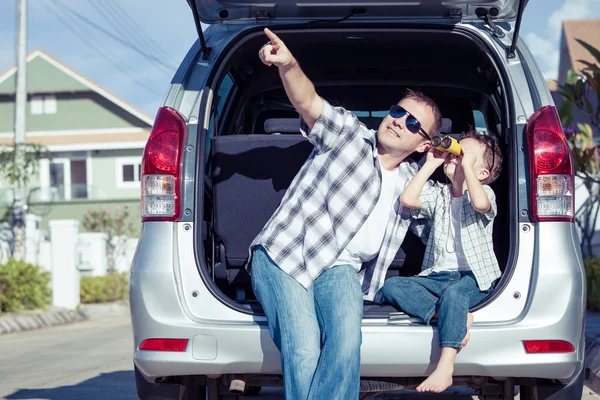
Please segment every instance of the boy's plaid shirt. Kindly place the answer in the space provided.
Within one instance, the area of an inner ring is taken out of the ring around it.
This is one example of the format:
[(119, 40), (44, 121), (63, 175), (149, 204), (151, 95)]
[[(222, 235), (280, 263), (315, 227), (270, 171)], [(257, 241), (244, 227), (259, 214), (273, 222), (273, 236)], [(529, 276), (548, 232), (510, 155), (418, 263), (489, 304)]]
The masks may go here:
[[(493, 247), (492, 235), (493, 231), (493, 221), (497, 213), (495, 195), (492, 189), (487, 185), (482, 185), (492, 206), (487, 213), (479, 213), (471, 205), (468, 191), (465, 191), (461, 208), (461, 238), (463, 250), (469, 267), (476, 278), (480, 290), (487, 290), (501, 275)], [(432, 220), (433, 224), (429, 236), (422, 266), (422, 272), (418, 275), (425, 276), (431, 273), (442, 252), (448, 238), (451, 214), (450, 206), (451, 200), (451, 185), (438, 183), (421, 192), (420, 199), (422, 204), (421, 208), (412, 210), (413, 218)]]
[[(302, 119), (300, 123), (302, 133), (315, 146), (313, 151), (290, 185), (279, 206), (262, 230), (250, 245), (250, 250), (257, 245), (262, 245), (276, 264), (307, 289), (319, 275), (332, 266), (351, 239), (365, 221), (378, 200), (382, 179), (377, 158), (376, 131), (368, 129), (350, 112), (340, 107), (334, 107), (324, 100), (323, 112), (311, 130)], [(398, 199), (403, 188), (418, 170), (417, 163), (406, 161), (400, 164), (400, 175), (405, 179), (401, 186), (396, 188), (396, 199), (391, 210), (380, 254), (362, 267), (359, 276), (362, 285), (365, 300), (374, 300), (376, 294), (383, 284), (387, 270), (400, 246), (409, 227), (422, 235), (426, 228), (422, 222), (411, 219), (409, 210), (402, 207)]]

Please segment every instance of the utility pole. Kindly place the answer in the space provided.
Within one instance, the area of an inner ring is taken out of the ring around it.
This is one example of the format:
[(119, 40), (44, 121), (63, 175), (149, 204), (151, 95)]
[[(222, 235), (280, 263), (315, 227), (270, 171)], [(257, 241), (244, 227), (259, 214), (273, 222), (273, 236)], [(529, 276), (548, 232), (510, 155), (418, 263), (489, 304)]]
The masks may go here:
[[(17, 62), (16, 79), (15, 112), (14, 127), (15, 135), (14, 139), (15, 145), (15, 168), (24, 168), (24, 156), (26, 136), (27, 82), (27, 0), (17, 0)], [(24, 197), (24, 191), (19, 182), (15, 188), (14, 195), (12, 222), (14, 238), (14, 247), (13, 256), (18, 260), (23, 260), (25, 252), (24, 243), (24, 214), (25, 210)]]

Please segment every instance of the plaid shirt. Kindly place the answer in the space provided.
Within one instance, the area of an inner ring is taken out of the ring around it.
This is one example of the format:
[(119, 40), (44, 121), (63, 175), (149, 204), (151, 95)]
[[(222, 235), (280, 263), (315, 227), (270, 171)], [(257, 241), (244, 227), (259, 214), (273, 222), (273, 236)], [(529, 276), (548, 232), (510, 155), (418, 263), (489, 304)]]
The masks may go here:
[[(301, 132), (315, 146), (313, 151), (290, 185), (277, 209), (250, 246), (262, 245), (276, 264), (306, 288), (310, 286), (318, 276), (333, 265), (375, 206), (380, 194), (382, 182), (381, 172), (377, 158), (376, 131), (370, 130), (350, 112), (340, 107), (334, 107), (324, 100), (323, 112), (311, 130), (301, 119)], [(363, 265), (359, 273), (365, 300), (374, 300), (376, 292), (382, 287), (386, 272), (401, 244), (409, 226), (419, 234), (424, 232), (424, 226), (419, 222), (415, 223), (410, 216), (410, 210), (404, 209), (398, 199), (403, 187), (398, 187), (395, 194), (396, 199), (390, 213), (381, 249), (378, 256)], [(416, 163), (407, 161), (400, 164), (400, 174), (405, 176), (405, 184), (416, 174), (418, 167)]]
[[(497, 210), (494, 191), (487, 185), (482, 185), (492, 206), (487, 213), (479, 213), (472, 207), (467, 190), (464, 195), (461, 210), (461, 227), (460, 231), (463, 250), (469, 267), (476, 278), (480, 290), (486, 290), (490, 288), (493, 282), (501, 276), (497, 260), (493, 248), (492, 236), (493, 228), (493, 220), (497, 214)], [(421, 208), (412, 210), (413, 218), (425, 218), (433, 220), (433, 228), (429, 236), (420, 276), (425, 276), (431, 273), (439, 258), (445, 245), (449, 232), (451, 213), (451, 184), (437, 184), (432, 187), (421, 192), (420, 199), (422, 204)]]

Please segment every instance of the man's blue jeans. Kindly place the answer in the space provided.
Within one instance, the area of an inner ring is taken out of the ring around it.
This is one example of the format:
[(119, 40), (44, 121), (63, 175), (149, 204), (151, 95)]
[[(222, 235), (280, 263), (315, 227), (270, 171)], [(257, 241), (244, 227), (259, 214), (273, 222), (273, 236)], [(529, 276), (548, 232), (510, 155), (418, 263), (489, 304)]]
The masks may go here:
[(266, 314), (271, 335), (276, 345), (280, 349), (286, 400), (329, 399), (351, 400), (359, 398), (361, 328), (363, 305), (363, 297), (357, 271), (349, 266), (336, 266), (322, 273), (308, 290), (277, 266), (270, 258), (262, 247), (254, 249), (251, 272), (253, 289)]
[(391, 278), (386, 281), (382, 289), (384, 297), (395, 306), (401, 309), (410, 315), (421, 318), (428, 325), (434, 314), (438, 311), (438, 327), (440, 347), (452, 347), (460, 349), (464, 338), (467, 332), (467, 315), (470, 308), (481, 301), (492, 290), (481, 291), (472, 272), (434, 272), (427, 276), (397, 277)]

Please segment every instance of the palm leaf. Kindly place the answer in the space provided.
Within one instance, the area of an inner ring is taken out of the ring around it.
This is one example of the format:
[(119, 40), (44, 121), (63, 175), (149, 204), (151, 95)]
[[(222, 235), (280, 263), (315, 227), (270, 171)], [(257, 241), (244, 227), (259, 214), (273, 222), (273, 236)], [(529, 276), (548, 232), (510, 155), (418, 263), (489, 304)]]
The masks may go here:
[(596, 60), (600, 65), (600, 51), (591, 45), (584, 41), (580, 39), (576, 39), (576, 41), (582, 45)]

